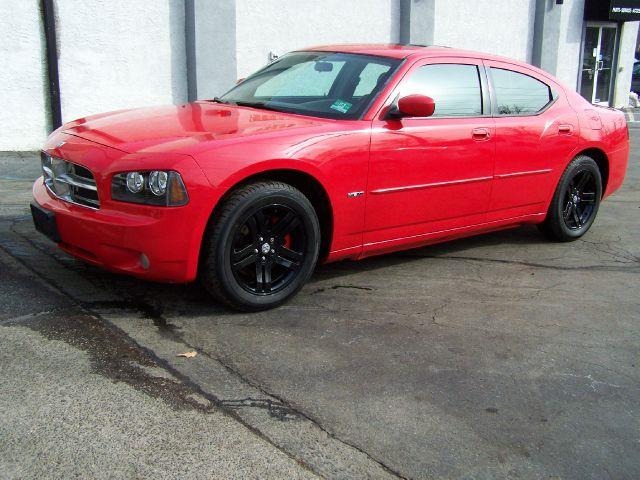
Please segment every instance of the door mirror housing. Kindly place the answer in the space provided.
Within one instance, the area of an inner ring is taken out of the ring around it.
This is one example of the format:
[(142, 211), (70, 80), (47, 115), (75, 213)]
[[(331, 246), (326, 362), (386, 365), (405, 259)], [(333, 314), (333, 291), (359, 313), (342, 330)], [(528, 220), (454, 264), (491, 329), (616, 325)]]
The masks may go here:
[(433, 115), (435, 110), (435, 102), (433, 98), (424, 95), (416, 94), (401, 97), (397, 102), (397, 106), (393, 106), (388, 115), (393, 118), (410, 117), (429, 117)]

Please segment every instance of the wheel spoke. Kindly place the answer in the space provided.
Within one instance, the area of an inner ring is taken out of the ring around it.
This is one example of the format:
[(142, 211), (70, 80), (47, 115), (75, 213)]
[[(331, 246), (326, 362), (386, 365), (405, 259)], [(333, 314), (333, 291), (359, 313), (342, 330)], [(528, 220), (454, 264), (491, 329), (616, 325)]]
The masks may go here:
[(289, 260), (294, 262), (298, 262), (302, 261), (304, 254), (293, 250), (283, 246), (281, 246), (278, 250), (278, 254), (282, 257)]
[(253, 217), (248, 218), (245, 224), (249, 230), (249, 235), (252, 239), (256, 238), (259, 232), (259, 230), (257, 222), (254, 215)]
[(264, 277), (263, 272), (263, 264), (260, 262), (256, 262), (255, 266), (256, 270), (256, 292), (262, 292), (263, 290)]
[(279, 255), (277, 255), (275, 259), (275, 262), (285, 268), (289, 270), (294, 271), (298, 269), (299, 265), (296, 263), (290, 260)]
[(583, 171), (582, 173), (581, 171), (581, 176), (577, 182), (576, 187), (580, 192), (585, 187), (591, 176), (591, 173), (587, 171)]
[(586, 204), (595, 204), (596, 193), (592, 192), (583, 192), (581, 196), (581, 203)]
[(271, 231), (274, 236), (281, 236), (286, 234), (292, 231), (299, 223), (298, 216), (291, 212), (287, 212), (285, 216), (279, 220), (273, 226)]
[(269, 293), (271, 290), (272, 277), (271, 276), (271, 264), (267, 262), (267, 263), (258, 261), (256, 264), (256, 293)]
[(256, 247), (254, 244), (251, 244), (238, 251), (233, 251), (232, 258), (233, 263), (237, 263), (256, 253), (255, 251)]
[(257, 226), (257, 230), (259, 234), (266, 235), (266, 234), (268, 230), (268, 220), (265, 216), (263, 212), (260, 210), (254, 214), (253, 218), (255, 219)]
[(566, 220), (564, 221), (568, 220), (571, 214), (572, 210), (572, 203), (569, 201), (568, 201), (565, 206), (564, 210), (563, 211), (563, 218)]
[(577, 228), (580, 228), (581, 226), (580, 216), (579, 216), (576, 205), (574, 205), (572, 210), (573, 218), (574, 221)]
[(263, 292), (270, 292), (271, 290), (271, 284), (272, 280), (271, 275), (271, 270), (272, 266), (270, 262), (263, 264), (264, 272)]
[(234, 270), (238, 270), (242, 269), (255, 262), (257, 262), (258, 256), (257, 254), (253, 253), (253, 249), (250, 254), (246, 256), (242, 257), (238, 260), (233, 263), (232, 262), (232, 267)]

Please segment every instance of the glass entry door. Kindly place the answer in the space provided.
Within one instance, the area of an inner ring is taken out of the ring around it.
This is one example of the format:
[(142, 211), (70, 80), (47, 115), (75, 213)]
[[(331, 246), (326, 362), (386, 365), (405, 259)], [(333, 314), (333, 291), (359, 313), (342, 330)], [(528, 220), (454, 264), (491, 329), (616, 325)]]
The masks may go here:
[(584, 37), (582, 60), (581, 81), (580, 94), (592, 103), (597, 104), (609, 105), (612, 86), (617, 30), (617, 25), (607, 25), (587, 24)]

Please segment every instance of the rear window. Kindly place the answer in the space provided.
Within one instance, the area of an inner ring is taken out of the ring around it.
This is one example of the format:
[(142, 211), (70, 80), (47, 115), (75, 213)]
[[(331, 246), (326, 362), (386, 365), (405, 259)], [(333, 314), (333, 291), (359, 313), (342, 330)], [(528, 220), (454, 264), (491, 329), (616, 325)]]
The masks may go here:
[(521, 115), (534, 114), (544, 109), (553, 99), (553, 93), (550, 87), (546, 84), (530, 76), (517, 72), (509, 70), (491, 67), (490, 71), (495, 92), (498, 112), (499, 115)]

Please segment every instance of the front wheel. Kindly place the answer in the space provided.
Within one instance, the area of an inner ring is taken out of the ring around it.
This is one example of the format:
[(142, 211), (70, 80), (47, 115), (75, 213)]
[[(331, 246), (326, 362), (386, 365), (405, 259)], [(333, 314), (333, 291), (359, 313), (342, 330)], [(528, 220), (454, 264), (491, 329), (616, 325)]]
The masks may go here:
[(201, 269), (201, 280), (204, 286), (215, 298), (236, 309), (247, 311), (263, 310), (277, 306), (292, 296), (301, 288), (311, 275), (318, 259), (320, 240), (319, 222), (314, 208), (302, 192), (285, 183), (271, 181), (251, 184), (236, 190), (226, 201), (217, 215), (213, 218), (205, 241)]
[(572, 241), (578, 239), (588, 231), (595, 219), (602, 195), (602, 181), (600, 171), (596, 163), (592, 158), (585, 155), (579, 155), (568, 165), (559, 182), (555, 192), (545, 220), (540, 226), (541, 230), (553, 239), (561, 241)]

